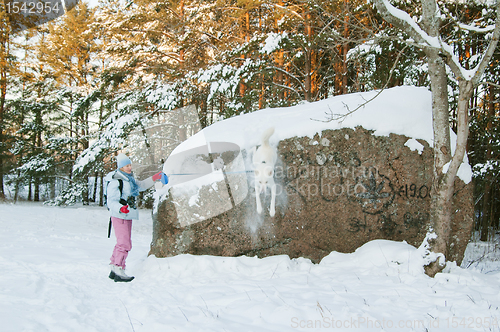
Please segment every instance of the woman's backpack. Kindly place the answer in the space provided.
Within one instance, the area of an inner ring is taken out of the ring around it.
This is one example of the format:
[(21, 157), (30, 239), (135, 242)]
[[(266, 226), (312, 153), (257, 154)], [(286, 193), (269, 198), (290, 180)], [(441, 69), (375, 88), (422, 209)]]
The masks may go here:
[[(109, 211), (109, 207), (107, 207), (107, 187), (109, 183), (109, 180), (106, 184), (106, 189), (104, 192), (104, 204), (108, 209)], [(121, 179), (117, 179), (119, 183), (119, 184), (120, 198), (123, 192), (123, 180)], [(111, 231), (112, 225), (111, 216), (109, 220), (108, 231), (108, 238), (110, 238)]]

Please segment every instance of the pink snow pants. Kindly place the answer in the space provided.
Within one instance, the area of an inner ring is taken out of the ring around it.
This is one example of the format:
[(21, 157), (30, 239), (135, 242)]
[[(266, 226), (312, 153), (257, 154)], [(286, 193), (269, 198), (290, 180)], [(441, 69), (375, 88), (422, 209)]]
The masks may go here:
[(125, 270), (125, 262), (129, 252), (132, 247), (131, 236), (132, 220), (126, 220), (114, 217), (111, 217), (112, 223), (117, 240), (117, 242), (114, 248), (113, 253), (111, 257), (111, 264), (115, 265), (120, 266)]

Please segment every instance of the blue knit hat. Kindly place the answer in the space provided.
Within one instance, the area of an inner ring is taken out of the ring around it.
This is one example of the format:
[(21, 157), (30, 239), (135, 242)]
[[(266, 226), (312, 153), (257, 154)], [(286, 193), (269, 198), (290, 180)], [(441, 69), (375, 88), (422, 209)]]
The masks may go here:
[(117, 168), (119, 169), (127, 165), (132, 163), (128, 156), (123, 153), (119, 153), (116, 158), (117, 162)]

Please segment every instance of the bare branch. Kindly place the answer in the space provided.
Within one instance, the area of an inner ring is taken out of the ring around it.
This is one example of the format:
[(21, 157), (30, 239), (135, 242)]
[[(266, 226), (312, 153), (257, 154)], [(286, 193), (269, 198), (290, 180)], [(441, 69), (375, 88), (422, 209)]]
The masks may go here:
[(300, 79), (294, 75), (281, 68), (274, 66), (269, 66), (264, 69), (266, 70), (275, 70), (280, 72), (289, 77), (293, 79), (300, 85), (303, 90), (304, 88), (304, 87)]
[(330, 118), (326, 120), (310, 119), (314, 121), (327, 122), (336, 121), (343, 122), (347, 116), (349, 116), (375, 99), (386, 89), (390, 81), (401, 56), (409, 45), (405, 45), (403, 49), (399, 52), (395, 61), (391, 69), (388, 77), (385, 84), (381, 90), (379, 90), (375, 96), (361, 104), (353, 110), (349, 110), (348, 105), (344, 104), (344, 107), (349, 111), (344, 114), (334, 114), (330, 108)]
[(487, 81), (479, 83), (485, 85), (490, 85), (495, 87), (500, 88), (500, 84), (495, 83)]
[(290, 87), (286, 85), (274, 83), (274, 81), (272, 84), (277, 87), (278, 87), (282, 88), (287, 89), (295, 93), (300, 98), (304, 97), (301, 95), (300, 94), (297, 90)]

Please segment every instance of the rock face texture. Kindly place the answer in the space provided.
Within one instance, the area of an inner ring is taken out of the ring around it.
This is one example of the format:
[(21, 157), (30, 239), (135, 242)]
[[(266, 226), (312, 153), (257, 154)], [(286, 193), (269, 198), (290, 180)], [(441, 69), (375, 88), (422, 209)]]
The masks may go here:
[[(401, 135), (376, 136), (370, 131), (358, 127), (354, 129), (327, 130), (313, 137), (297, 137), (281, 141), (277, 147), (279, 161), (275, 169), (275, 180), (277, 185), (276, 216), (269, 217), (270, 194), (263, 198), (264, 212), (257, 215), (252, 172), (242, 173), (227, 171), (222, 180), (200, 186), (196, 191), (178, 190), (174, 185), (160, 202), (153, 216), (154, 231), (150, 254), (163, 257), (185, 253), (228, 256), (251, 255), (264, 256), (286, 254), (292, 257), (305, 257), (317, 262), (332, 251), (347, 253), (374, 239), (403, 240), (417, 247), (421, 244), (427, 232), (430, 220), (429, 215), (433, 158), (432, 150), (425, 141), (417, 141)], [(460, 262), (469, 239), (472, 226), (472, 185), (456, 179), (452, 237), (449, 260)], [(242, 150), (241, 155), (248, 162), (250, 152)]]

